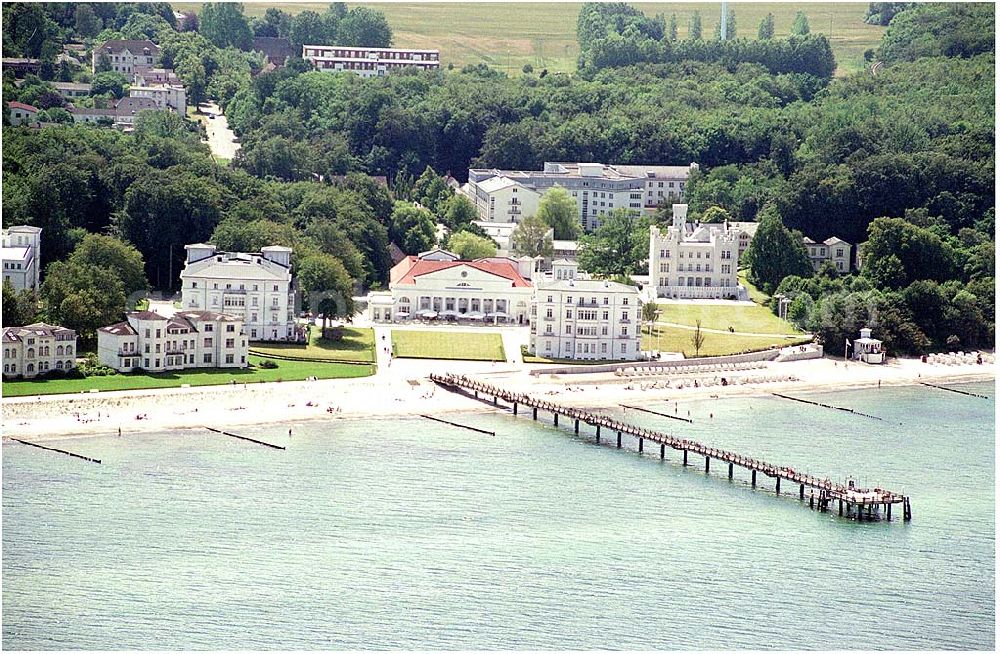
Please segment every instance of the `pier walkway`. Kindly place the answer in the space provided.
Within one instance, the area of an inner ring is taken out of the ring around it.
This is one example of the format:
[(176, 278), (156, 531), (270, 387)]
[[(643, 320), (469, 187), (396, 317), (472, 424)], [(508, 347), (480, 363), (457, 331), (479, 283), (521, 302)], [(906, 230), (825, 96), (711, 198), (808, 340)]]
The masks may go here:
[(901, 504), (904, 522), (912, 518), (909, 497), (883, 489), (863, 489), (800, 473), (787, 466), (780, 466), (754, 458), (634, 425), (588, 410), (569, 407), (521, 393), (517, 393), (462, 375), (432, 373), (429, 378), (435, 383), (454, 390), (459, 389), (472, 393), (474, 397), (498, 406), (501, 400), (512, 407), (514, 415), (518, 415), (519, 405), (531, 409), (533, 419), (538, 420), (538, 410), (552, 413), (554, 424), (558, 426), (560, 416), (574, 420), (575, 433), (579, 434), (580, 422), (596, 427), (596, 441), (600, 443), (602, 427), (617, 433), (617, 447), (621, 447), (622, 433), (638, 438), (639, 454), (643, 453), (645, 440), (660, 445), (660, 459), (665, 458), (666, 447), (682, 452), (684, 465), (688, 465), (689, 454), (705, 458), (705, 473), (709, 472), (712, 459), (728, 464), (728, 476), (732, 480), (735, 465), (751, 471), (751, 485), (755, 488), (757, 484), (757, 474), (761, 473), (775, 480), (776, 493), (780, 494), (782, 480), (798, 485), (800, 501), (805, 499), (805, 489), (810, 488), (810, 507), (823, 511), (828, 511), (833, 500), (838, 503), (838, 513), (859, 518), (872, 517), (882, 511), (887, 520), (892, 520), (892, 505)]

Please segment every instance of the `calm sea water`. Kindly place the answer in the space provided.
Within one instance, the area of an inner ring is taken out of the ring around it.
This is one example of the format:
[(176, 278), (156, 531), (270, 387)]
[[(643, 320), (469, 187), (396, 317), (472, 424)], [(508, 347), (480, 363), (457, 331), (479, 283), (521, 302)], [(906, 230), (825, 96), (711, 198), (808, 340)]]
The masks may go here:
[[(694, 426), (640, 413), (629, 418), (833, 478), (853, 475), (912, 495), (914, 520), (860, 524), (803, 508), (795, 491), (776, 499), (771, 483), (752, 492), (744, 470), (730, 483), (721, 464), (706, 477), (702, 461), (684, 470), (673, 452), (661, 463), (657, 449), (640, 458), (630, 438), (624, 451), (593, 444), (592, 437), (500, 413), (462, 415), (456, 419), (498, 432), (490, 437), (417, 419), (297, 424), (288, 451), (277, 451), (206, 432), (182, 432), (66, 441), (65, 447), (104, 460), (100, 466), (16, 444), (3, 446), (3, 647), (8, 649), (529, 648), (729, 649), (754, 648), (994, 649), (994, 402), (924, 388), (888, 389), (810, 395), (886, 418), (883, 423), (778, 399), (732, 399), (680, 404), (681, 416), (691, 410)], [(241, 430), (284, 445), (287, 426)], [(963, 387), (994, 397), (992, 383)]]

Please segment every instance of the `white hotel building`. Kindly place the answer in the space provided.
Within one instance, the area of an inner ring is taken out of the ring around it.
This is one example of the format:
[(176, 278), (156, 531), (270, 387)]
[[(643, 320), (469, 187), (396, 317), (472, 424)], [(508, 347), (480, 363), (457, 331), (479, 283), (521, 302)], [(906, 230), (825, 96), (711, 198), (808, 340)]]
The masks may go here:
[(190, 368), (241, 368), (247, 366), (248, 342), (242, 317), (210, 311), (185, 311), (181, 310), (168, 317), (151, 311), (128, 312), (124, 321), (98, 330), (98, 359), (101, 364), (122, 372), (138, 370), (157, 372)]
[(650, 227), (649, 273), (650, 283), (655, 285), (657, 297), (690, 298), (747, 299), (747, 292), (738, 282), (738, 262), (741, 231), (730, 228), (728, 224), (689, 224), (687, 220), (687, 204), (674, 204), (673, 209), (673, 225), (664, 231), (655, 226)]
[(376, 48), (360, 46), (326, 45), (303, 45), (302, 58), (311, 62), (316, 70), (331, 72), (351, 72), (365, 78), (386, 76), (390, 71), (408, 68), (418, 68), (422, 70), (435, 70), (440, 68), (440, 50), (425, 50), (390, 48)]
[(35, 323), (22, 327), (5, 327), (2, 332), (3, 352), (3, 375), (7, 377), (18, 377), (31, 378), (54, 370), (68, 371), (76, 367), (77, 339), (75, 331), (67, 328), (41, 323)]
[(43, 229), (27, 225), (16, 225), (2, 231), (2, 247), (0, 251), (3, 269), (3, 282), (9, 281), (15, 290), (24, 290), (29, 289), (38, 292), (41, 265), (40, 252), (40, 236)]
[(128, 95), (133, 98), (145, 98), (153, 101), (157, 109), (171, 111), (182, 117), (186, 117), (186, 93), (184, 87), (180, 85), (157, 85), (153, 86), (130, 86)]
[(662, 203), (682, 200), (689, 172), (699, 166), (693, 163), (687, 166), (617, 165), (588, 163), (545, 162), (543, 171), (522, 171), (491, 169), (469, 169), (469, 182), (460, 189), (475, 203), (481, 221), (518, 223), (526, 216), (535, 214), (541, 197), (550, 187), (559, 186), (564, 187), (576, 201), (580, 212), (580, 223), (586, 232), (599, 227), (601, 216), (615, 209), (622, 208), (651, 213)]
[(415, 256), (409, 256), (395, 265), (390, 272), (389, 291), (369, 294), (369, 316), (375, 322), (402, 322), (414, 320), (469, 322), (496, 324), (528, 324), (532, 287), (529, 279), (532, 260), (521, 262), (502, 257), (495, 257), (471, 261), (461, 260), (456, 254), (436, 248)]
[(576, 276), (576, 265), (567, 261), (553, 262), (553, 270), (550, 279), (538, 280), (531, 306), (530, 349), (535, 355), (550, 358), (586, 360), (638, 360), (641, 356), (641, 298), (638, 288), (604, 280), (581, 279)]
[(279, 341), (298, 341), (304, 338), (303, 330), (295, 322), (295, 289), (291, 268), (291, 248), (280, 246), (263, 247), (259, 253), (240, 253), (218, 252), (212, 244), (192, 244), (185, 246), (187, 257), (185, 267), (181, 273), (183, 310), (193, 310), (221, 312), (238, 316), (243, 320), (250, 340)]

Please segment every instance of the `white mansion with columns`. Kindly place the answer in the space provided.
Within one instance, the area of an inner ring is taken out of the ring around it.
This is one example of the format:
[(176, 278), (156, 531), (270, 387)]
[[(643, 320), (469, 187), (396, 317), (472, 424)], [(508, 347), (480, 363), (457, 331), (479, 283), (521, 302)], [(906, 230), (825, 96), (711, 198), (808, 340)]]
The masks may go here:
[(655, 287), (657, 296), (677, 299), (690, 298), (747, 299), (747, 292), (738, 282), (738, 267), (741, 231), (730, 228), (729, 224), (692, 224), (687, 222), (687, 204), (673, 204), (673, 224), (664, 231), (655, 226), (650, 227), (649, 270), (650, 284)]
[(470, 261), (460, 260), (459, 255), (437, 248), (415, 256), (408, 256), (393, 267), (390, 272), (389, 292), (373, 293), (369, 295), (369, 316), (375, 322), (399, 322), (413, 320), (428, 320), (482, 322), (494, 324), (527, 324), (532, 291), (530, 280), (530, 265), (501, 256)]

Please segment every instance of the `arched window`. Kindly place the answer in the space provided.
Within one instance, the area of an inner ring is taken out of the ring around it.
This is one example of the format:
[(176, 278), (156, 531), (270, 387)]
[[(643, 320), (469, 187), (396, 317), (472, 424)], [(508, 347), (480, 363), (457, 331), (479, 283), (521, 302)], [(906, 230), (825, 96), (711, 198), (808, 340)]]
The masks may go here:
[(407, 297), (403, 297), (399, 299), (400, 304), (410, 304), (410, 299)]
[(65, 354), (68, 355), (72, 355), (73, 353), (73, 346), (71, 345), (67, 345), (65, 349)]
[(74, 368), (75, 364), (72, 360), (66, 360), (64, 368), (67, 370)]
[(27, 358), (34, 358), (35, 354), (34, 348), (28, 348), (26, 355)]
[(34, 364), (30, 363), (28, 363), (26, 368), (26, 372), (30, 373), (34, 372)]
[(62, 345), (58, 345), (60, 346), (57, 346), (57, 352), (56, 350), (57, 355), (63, 355), (64, 353), (64, 349)]
[(64, 369), (63, 368), (63, 362), (61, 361), (57, 361), (56, 364), (56, 368), (60, 370)]

